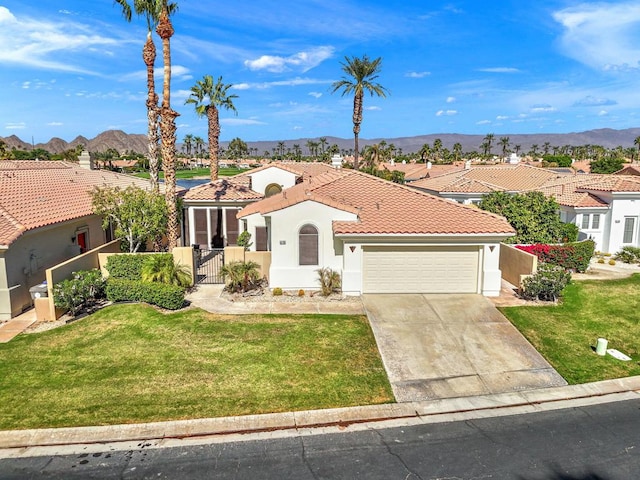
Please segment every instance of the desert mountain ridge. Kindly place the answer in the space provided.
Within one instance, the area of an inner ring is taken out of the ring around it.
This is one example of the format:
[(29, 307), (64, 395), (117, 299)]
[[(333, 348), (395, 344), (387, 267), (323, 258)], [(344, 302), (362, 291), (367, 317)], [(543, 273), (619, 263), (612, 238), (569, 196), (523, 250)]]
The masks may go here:
[[(625, 148), (634, 147), (634, 140), (640, 136), (640, 128), (632, 128), (620, 130), (605, 128), (580, 132), (556, 134), (545, 133), (529, 134), (494, 134), (493, 152), (498, 154), (499, 148), (498, 143), (501, 137), (509, 137), (510, 149), (519, 144), (522, 152), (527, 152), (535, 143), (540, 151), (547, 141), (552, 146), (565, 146), (599, 145), (606, 148), (615, 148), (619, 146)], [(31, 144), (22, 140), (18, 136), (0, 137), (6, 144), (8, 149), (29, 150), (33, 148), (41, 148), (55, 154), (82, 145), (90, 152), (102, 152), (112, 148), (122, 153), (128, 150), (144, 154), (147, 150), (147, 136), (143, 134), (128, 134), (119, 130), (108, 130), (91, 139), (80, 135), (70, 142), (55, 137), (45, 143)], [(455, 143), (461, 143), (464, 152), (479, 150), (485, 135), (459, 134), (446, 133), (444, 134), (429, 134), (409, 137), (360, 139), (360, 147), (379, 143), (383, 140), (406, 153), (418, 152), (424, 144), (432, 145), (435, 139), (440, 139), (444, 147), (451, 149)], [(271, 141), (245, 141), (248, 147), (255, 149), (258, 155), (273, 151), (282, 140)], [(304, 154), (308, 154), (307, 141), (318, 142), (320, 137), (310, 137), (285, 140), (285, 148), (291, 148), (298, 144)], [(340, 149), (348, 150), (353, 148), (353, 138), (343, 138), (326, 136), (326, 148), (336, 143)], [(183, 144), (179, 140), (177, 146), (178, 152), (182, 151)], [(229, 142), (221, 141), (222, 148), (226, 148)]]

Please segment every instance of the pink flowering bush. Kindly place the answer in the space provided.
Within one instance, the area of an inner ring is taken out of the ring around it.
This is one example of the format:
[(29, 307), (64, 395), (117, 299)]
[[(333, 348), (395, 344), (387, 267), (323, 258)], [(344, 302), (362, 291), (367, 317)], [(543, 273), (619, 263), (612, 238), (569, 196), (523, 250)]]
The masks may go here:
[(574, 272), (585, 272), (589, 265), (590, 260), (594, 253), (595, 249), (595, 243), (591, 239), (586, 241), (570, 243), (558, 245), (540, 244), (522, 245), (516, 245), (517, 248), (537, 256), (540, 262), (549, 263)]

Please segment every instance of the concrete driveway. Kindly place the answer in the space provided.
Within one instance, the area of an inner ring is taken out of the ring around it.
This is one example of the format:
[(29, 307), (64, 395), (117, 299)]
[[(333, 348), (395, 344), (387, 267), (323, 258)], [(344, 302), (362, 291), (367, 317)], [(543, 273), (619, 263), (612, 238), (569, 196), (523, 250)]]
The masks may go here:
[(480, 295), (434, 294), (365, 294), (362, 299), (397, 401), (402, 402), (481, 395), (566, 385), (564, 380), (493, 305), (489, 300)]

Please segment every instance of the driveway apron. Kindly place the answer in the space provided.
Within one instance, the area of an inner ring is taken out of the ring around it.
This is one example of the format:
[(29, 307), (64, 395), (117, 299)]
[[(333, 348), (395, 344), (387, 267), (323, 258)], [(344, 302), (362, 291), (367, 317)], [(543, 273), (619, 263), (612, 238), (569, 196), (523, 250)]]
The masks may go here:
[(406, 402), (491, 394), (566, 385), (565, 381), (497, 309), (490, 301), (481, 295), (435, 294), (365, 294), (362, 299), (397, 401)]

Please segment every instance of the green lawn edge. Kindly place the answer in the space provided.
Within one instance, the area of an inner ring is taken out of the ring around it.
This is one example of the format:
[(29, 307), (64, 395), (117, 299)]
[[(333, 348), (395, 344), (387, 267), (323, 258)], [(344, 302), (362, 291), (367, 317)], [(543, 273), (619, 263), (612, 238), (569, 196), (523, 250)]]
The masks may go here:
[(167, 314), (145, 305), (121, 304), (108, 307), (90, 316), (59, 328), (37, 334), (21, 335), (0, 348), (0, 429), (13, 429), (122, 424), (307, 410), (390, 403), (395, 401), (366, 315), (216, 315), (194, 308)]
[[(640, 375), (639, 353), (640, 331), (640, 273), (624, 279), (573, 281), (566, 288), (561, 302), (557, 305), (539, 306), (499, 307), (499, 309), (569, 384), (579, 384), (631, 376)], [(608, 355), (600, 356), (595, 353), (596, 342), (599, 337), (607, 338), (609, 348), (614, 348), (631, 357), (633, 361), (623, 362)]]

